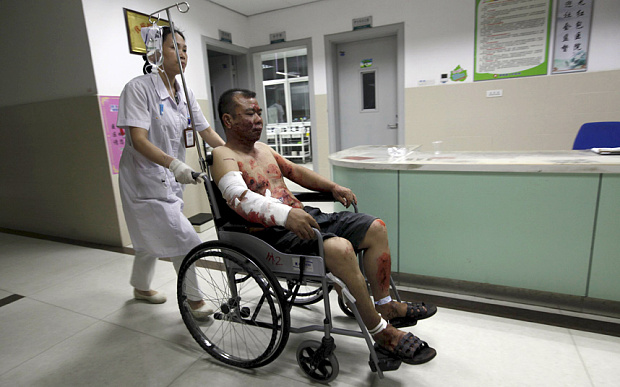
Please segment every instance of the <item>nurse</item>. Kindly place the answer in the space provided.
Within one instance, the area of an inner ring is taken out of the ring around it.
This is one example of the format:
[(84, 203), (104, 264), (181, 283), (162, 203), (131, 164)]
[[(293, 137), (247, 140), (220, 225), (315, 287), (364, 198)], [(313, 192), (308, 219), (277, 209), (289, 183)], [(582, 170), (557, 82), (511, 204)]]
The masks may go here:
[[(189, 221), (182, 212), (184, 203), (182, 197), (185, 184), (197, 184), (190, 174), (194, 171), (185, 163), (186, 147), (193, 145), (187, 143), (189, 113), (188, 106), (192, 108), (196, 128), (202, 139), (212, 147), (223, 145), (224, 141), (209, 125), (200, 109), (192, 91), (188, 90), (190, 101), (189, 106), (182, 88), (175, 78), (180, 72), (170, 27), (163, 27), (163, 64), (151, 73), (145, 65), (145, 75), (134, 78), (125, 87), (120, 98), (117, 126), (126, 130), (126, 140), (119, 166), (119, 185), (124, 214), (132, 242), (136, 253), (130, 283), (134, 288), (134, 298), (156, 304), (166, 302), (166, 295), (150, 288), (158, 258), (170, 258), (177, 272), (185, 255), (201, 241)], [(204, 305), (201, 295), (197, 292), (188, 296), (191, 310), (197, 318), (206, 317), (213, 312)], [(183, 33), (175, 31), (181, 66), (184, 72), (187, 63), (187, 47)]]

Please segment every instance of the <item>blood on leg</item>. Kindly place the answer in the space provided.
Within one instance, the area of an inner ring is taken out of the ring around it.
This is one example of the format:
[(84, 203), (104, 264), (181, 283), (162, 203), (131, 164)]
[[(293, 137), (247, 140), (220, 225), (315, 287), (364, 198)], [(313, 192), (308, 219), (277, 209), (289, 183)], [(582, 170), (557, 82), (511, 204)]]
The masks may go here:
[(384, 292), (389, 290), (390, 285), (391, 267), (391, 258), (389, 253), (385, 252), (385, 253), (381, 254), (377, 260), (378, 269), (377, 272), (377, 279), (380, 290)]

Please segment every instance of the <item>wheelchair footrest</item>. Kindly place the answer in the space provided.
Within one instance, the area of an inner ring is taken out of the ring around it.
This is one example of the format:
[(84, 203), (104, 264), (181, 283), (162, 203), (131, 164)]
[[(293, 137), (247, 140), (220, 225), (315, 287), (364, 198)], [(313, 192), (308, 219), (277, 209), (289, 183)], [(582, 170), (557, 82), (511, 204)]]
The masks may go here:
[[(394, 358), (376, 351), (375, 351), (377, 355), (379, 368), (383, 371), (393, 371), (398, 369), (402, 365), (402, 360)], [(372, 359), (372, 355), (369, 358), (369, 365), (373, 373), (374, 372), (378, 372)]]

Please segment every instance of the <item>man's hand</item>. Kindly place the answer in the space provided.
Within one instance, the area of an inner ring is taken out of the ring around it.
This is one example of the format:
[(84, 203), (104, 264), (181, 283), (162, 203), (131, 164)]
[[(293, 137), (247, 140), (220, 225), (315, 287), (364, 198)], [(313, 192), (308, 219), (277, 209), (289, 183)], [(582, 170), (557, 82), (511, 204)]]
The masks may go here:
[(355, 203), (357, 206), (357, 199), (355, 195), (351, 189), (341, 186), (336, 184), (332, 189), (333, 197), (347, 208), (349, 207), (351, 203)]
[(294, 233), (302, 239), (316, 239), (316, 234), (312, 228), (320, 229), (319, 225), (314, 218), (303, 210), (298, 208), (292, 208), (289, 213), (286, 221), (285, 228)]

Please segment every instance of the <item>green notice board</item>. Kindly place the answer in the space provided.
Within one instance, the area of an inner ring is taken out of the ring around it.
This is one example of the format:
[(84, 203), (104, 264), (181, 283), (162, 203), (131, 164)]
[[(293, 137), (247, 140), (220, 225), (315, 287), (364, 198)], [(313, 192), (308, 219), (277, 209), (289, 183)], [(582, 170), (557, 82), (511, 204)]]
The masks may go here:
[(547, 74), (550, 35), (553, 1), (546, 0), (501, 1), (489, 0), (476, 0), (475, 43), (475, 62), (474, 81), (511, 78)]

